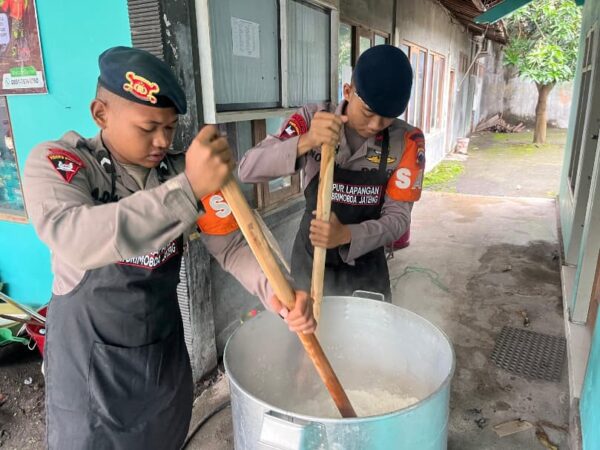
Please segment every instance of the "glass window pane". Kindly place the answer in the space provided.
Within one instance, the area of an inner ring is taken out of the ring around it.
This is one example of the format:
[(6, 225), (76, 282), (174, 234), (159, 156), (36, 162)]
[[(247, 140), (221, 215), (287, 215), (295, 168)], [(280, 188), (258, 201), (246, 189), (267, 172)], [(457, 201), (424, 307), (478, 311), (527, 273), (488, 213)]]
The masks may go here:
[(269, 181), (268, 186), (269, 186), (269, 190), (271, 193), (279, 191), (283, 189), (288, 188), (291, 186), (291, 180), (292, 182), (291, 176), (287, 176), (285, 177), (281, 177), (274, 180)]
[(438, 105), (438, 100), (439, 78), (439, 60), (436, 56), (434, 59), (433, 70), (432, 90), (431, 97), (431, 109), (430, 124), (432, 128), (436, 128), (436, 121)]
[(280, 106), (279, 49), (279, 26), (277, 2), (272, 0), (249, 0), (242, 2), (235, 0), (209, 0), (209, 6), (212, 31), (211, 42), (213, 53), (213, 60), (215, 100), (218, 111), (229, 111)]
[(409, 47), (407, 45), (403, 44), (402, 44), (398, 47), (408, 56), (409, 54)]
[(289, 106), (299, 106), (309, 103), (330, 100), (330, 17), (328, 11), (293, 0), (288, 3), (288, 62), (289, 84)]
[(413, 81), (411, 93), (411, 100), (409, 104), (408, 122), (412, 124), (416, 124), (416, 114), (417, 110), (416, 106), (417, 100), (417, 86), (416, 77), (418, 66), (418, 52), (411, 49), (410, 59), (411, 65), (413, 69)]
[(441, 129), (442, 125), (443, 101), (443, 90), (445, 74), (445, 59), (441, 56), (439, 60), (438, 89), (438, 106), (436, 120), (436, 127)]
[(360, 36), (359, 41), (359, 55), (371, 47), (371, 41), (369, 37)]
[(417, 72), (417, 87), (416, 96), (414, 99), (416, 106), (416, 119), (414, 123), (417, 127), (422, 128), (423, 125), (422, 122), (423, 113), (422, 109), (424, 104), (425, 88), (425, 79), (426, 57), (426, 52), (421, 50), (419, 53), (419, 60)]
[(430, 53), (428, 56), (428, 60), (427, 71), (428, 75), (427, 86), (428, 91), (427, 104), (427, 116), (425, 120), (426, 127), (428, 132), (431, 128), (431, 124), (433, 97), (433, 89), (434, 67), (434, 55)]
[(386, 44), (386, 38), (382, 36), (376, 34), (374, 39), (374, 43), (375, 45), (379, 45)]
[(338, 99), (340, 102), (343, 98), (343, 85), (351, 82), (352, 68), (352, 61), (351, 57), (352, 53), (352, 30), (351, 26), (340, 22), (339, 33), (339, 60), (338, 67), (339, 71), (338, 76)]

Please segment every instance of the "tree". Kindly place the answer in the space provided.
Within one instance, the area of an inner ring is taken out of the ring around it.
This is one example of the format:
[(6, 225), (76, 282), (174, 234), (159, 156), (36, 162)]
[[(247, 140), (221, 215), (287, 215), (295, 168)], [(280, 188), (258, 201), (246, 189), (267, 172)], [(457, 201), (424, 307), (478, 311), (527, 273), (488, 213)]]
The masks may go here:
[(534, 143), (544, 143), (546, 139), (547, 117), (546, 107), (549, 94), (557, 83), (569, 81), (574, 78), (578, 52), (581, 17), (580, 9), (573, 0), (536, 0), (515, 13), (506, 21), (509, 41), (504, 51), (506, 64), (515, 68), (518, 74), (535, 82), (538, 92), (538, 99), (536, 109), (536, 121), (534, 137)]

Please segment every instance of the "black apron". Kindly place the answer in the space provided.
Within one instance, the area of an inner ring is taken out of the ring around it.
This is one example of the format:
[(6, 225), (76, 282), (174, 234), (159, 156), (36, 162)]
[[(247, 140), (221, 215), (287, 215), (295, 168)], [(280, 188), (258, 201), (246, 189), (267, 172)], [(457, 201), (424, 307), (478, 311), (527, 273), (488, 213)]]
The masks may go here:
[[(334, 188), (331, 211), (335, 213), (342, 224), (356, 224), (368, 220), (375, 220), (381, 218), (381, 211), (385, 198), (385, 192), (388, 180), (387, 163), (389, 152), (389, 133), (387, 129), (383, 132), (380, 163), (378, 169), (361, 171), (343, 169), (336, 165), (334, 172)], [(342, 261), (338, 248), (327, 250), (324, 284), (324, 296), (351, 295), (356, 289), (382, 293), (390, 303), (391, 299), (391, 291), (388, 266), (383, 246), (356, 259), (353, 266)], [(306, 208), (293, 246), (291, 270), (297, 288), (310, 292), (313, 258), (313, 247), (309, 237), (311, 221), (314, 217), (312, 213), (316, 209), (317, 203), (319, 176), (317, 174), (305, 188)]]
[(54, 295), (49, 305), (45, 351), (46, 379), (47, 434), (49, 450), (57, 450), (180, 449), (188, 432), (193, 400), (193, 385), (191, 369), (183, 334), (183, 327), (176, 293), (182, 252), (182, 237), (153, 253), (88, 271), (77, 287), (66, 295)]

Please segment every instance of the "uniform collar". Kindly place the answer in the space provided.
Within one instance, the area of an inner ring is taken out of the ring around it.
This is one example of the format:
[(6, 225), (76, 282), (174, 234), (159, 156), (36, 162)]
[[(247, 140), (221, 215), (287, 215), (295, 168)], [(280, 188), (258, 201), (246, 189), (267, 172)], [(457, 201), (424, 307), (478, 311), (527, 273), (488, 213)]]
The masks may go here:
[[(135, 180), (127, 171), (116, 159), (105, 145), (100, 132), (95, 136), (87, 140), (86, 143), (87, 147), (92, 151), (94, 158), (100, 150), (106, 150), (111, 156), (111, 160), (114, 167), (118, 182), (131, 192), (135, 192), (140, 190), (140, 188)], [(151, 169), (151, 170), (146, 181), (146, 187), (151, 187), (158, 186), (158, 177), (155, 169)]]
[(335, 110), (335, 114), (338, 115), (342, 115), (345, 110), (346, 106), (348, 102), (346, 100), (342, 100), (337, 106)]
[[(346, 137), (346, 133), (345, 133), (347, 125), (344, 125), (344, 132), (341, 133), (339, 146), (338, 161), (341, 164), (346, 164), (358, 160), (367, 156), (368, 148), (376, 144), (375, 138), (370, 138), (365, 141), (360, 148), (353, 153)], [(335, 108), (335, 115), (343, 115), (347, 106), (348, 102), (344, 100)]]

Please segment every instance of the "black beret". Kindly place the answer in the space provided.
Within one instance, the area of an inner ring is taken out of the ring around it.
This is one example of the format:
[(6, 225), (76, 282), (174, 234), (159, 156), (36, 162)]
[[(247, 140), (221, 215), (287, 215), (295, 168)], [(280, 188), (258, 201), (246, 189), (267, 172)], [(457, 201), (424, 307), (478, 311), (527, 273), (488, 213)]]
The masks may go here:
[(354, 86), (358, 95), (372, 111), (381, 116), (390, 118), (399, 116), (405, 111), (410, 99), (413, 80), (413, 72), (408, 58), (403, 51), (396, 47), (389, 45), (379, 45), (366, 50), (358, 59), (353, 76)]
[(98, 61), (100, 71), (99, 84), (111, 92), (125, 99), (138, 103), (159, 108), (174, 107), (178, 114), (185, 114), (187, 107), (185, 94), (178, 81), (171, 69), (166, 63), (150, 53), (140, 49), (120, 46), (107, 49), (101, 54)]

